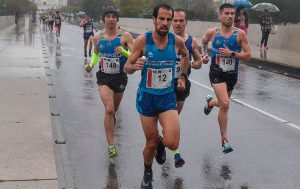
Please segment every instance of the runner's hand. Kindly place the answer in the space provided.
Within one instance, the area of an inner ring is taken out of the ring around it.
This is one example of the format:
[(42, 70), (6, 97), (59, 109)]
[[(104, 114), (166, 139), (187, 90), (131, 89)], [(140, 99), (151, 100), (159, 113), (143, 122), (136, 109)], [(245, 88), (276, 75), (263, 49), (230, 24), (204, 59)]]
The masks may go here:
[(181, 91), (185, 90), (185, 86), (186, 88), (185, 83), (185, 78), (182, 76), (180, 76), (179, 80), (178, 78), (177, 88), (180, 92)]
[(115, 53), (120, 54), (121, 54), (122, 51), (121, 46), (119, 46), (115, 48)]
[(209, 56), (208, 55), (204, 55), (203, 57), (202, 55), (202, 60), (203, 64), (207, 64), (209, 61)]
[(230, 57), (232, 52), (225, 44), (224, 47), (225, 48), (219, 48), (219, 54), (222, 56)]
[(85, 71), (88, 73), (90, 73), (93, 67), (88, 64), (88, 65), (85, 66)]
[(144, 62), (147, 61), (147, 57), (146, 59), (143, 55), (143, 57), (138, 58), (135, 64), (134, 63), (135, 69), (136, 70), (142, 70), (144, 66)]

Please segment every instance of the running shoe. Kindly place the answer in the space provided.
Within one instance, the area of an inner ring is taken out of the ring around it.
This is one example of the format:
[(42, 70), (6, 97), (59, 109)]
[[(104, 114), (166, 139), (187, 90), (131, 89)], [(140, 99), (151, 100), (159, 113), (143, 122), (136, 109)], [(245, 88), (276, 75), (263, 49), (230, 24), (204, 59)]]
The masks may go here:
[(232, 152), (233, 150), (229, 143), (227, 139), (225, 139), (222, 144), (223, 153), (226, 154)]
[(163, 139), (160, 135), (159, 137), (159, 141), (156, 151), (155, 158), (158, 164), (164, 164), (166, 160), (166, 153), (165, 146), (163, 144), (162, 139)]
[(174, 156), (174, 159), (175, 167), (178, 168), (182, 167), (185, 163), (184, 159), (181, 157), (180, 153), (176, 153)]
[(213, 97), (211, 95), (207, 95), (206, 98), (207, 104), (204, 108), (204, 113), (207, 115), (210, 113), (213, 108), (213, 106), (211, 107), (209, 106), (209, 102), (213, 100)]
[(144, 173), (143, 179), (141, 185), (141, 189), (151, 189), (153, 188), (152, 183), (153, 182), (152, 175), (151, 173)]
[(117, 156), (117, 152), (115, 146), (114, 145), (110, 145), (108, 148), (109, 158), (113, 158)]

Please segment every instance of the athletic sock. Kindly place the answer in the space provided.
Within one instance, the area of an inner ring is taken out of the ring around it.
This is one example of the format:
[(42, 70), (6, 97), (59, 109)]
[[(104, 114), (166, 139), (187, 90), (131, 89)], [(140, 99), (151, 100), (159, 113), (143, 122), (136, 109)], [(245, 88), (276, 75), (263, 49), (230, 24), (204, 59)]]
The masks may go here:
[(179, 149), (177, 149), (173, 151), (173, 155), (179, 154), (180, 153)]

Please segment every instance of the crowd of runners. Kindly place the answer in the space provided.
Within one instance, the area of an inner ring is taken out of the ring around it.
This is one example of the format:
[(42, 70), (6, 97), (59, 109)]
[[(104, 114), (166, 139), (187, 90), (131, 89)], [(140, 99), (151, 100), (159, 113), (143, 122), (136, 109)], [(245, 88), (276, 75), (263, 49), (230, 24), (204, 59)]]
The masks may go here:
[[(139, 71), (141, 77), (136, 96), (136, 107), (145, 136), (146, 144), (143, 151), (144, 161), (144, 174), (141, 184), (141, 188), (152, 188), (152, 166), (154, 158), (158, 164), (164, 164), (166, 160), (166, 147), (172, 151), (174, 156), (174, 166), (178, 168), (184, 166), (185, 160), (179, 150), (180, 142), (180, 121), (179, 114), (183, 110), (184, 104), (190, 93), (191, 84), (189, 77), (193, 69), (199, 69), (211, 60), (210, 65), (209, 77), (211, 85), (214, 90), (215, 96), (207, 95), (205, 101), (206, 105), (202, 111), (208, 116), (214, 107), (219, 107), (218, 120), (222, 150), (224, 154), (234, 151), (228, 140), (227, 126), (230, 97), (237, 81), (239, 62), (251, 59), (251, 51), (246, 34), (243, 30), (234, 27), (234, 21), (235, 11), (232, 5), (228, 3), (220, 5), (219, 12), (220, 27), (208, 29), (198, 45), (197, 39), (186, 33), (188, 13), (182, 9), (173, 9), (165, 4), (158, 5), (154, 8), (152, 17), (154, 26), (152, 30), (140, 35), (134, 40), (131, 34), (118, 26), (119, 16), (117, 9), (113, 7), (108, 7), (103, 11), (102, 20), (105, 27), (99, 31), (95, 28), (93, 20), (87, 12), (78, 25), (83, 28), (84, 50), (84, 57), (90, 56), (90, 63), (85, 66), (85, 70), (90, 73), (97, 64), (99, 68), (96, 75), (101, 100), (105, 109), (104, 118), (104, 125), (108, 146), (108, 158), (114, 158), (119, 154), (115, 145), (114, 137), (116, 118), (116, 113), (122, 100), (128, 80), (127, 75)], [(61, 17), (57, 11), (56, 15), (51, 13), (40, 16), (45, 29), (48, 27), (52, 33), (53, 21), (59, 38), (61, 23)], [(207, 53), (209, 41), (212, 43), (211, 54)], [(161, 134), (158, 128), (159, 124), (162, 129)], [(173, 32), (169, 31), (172, 27)]]

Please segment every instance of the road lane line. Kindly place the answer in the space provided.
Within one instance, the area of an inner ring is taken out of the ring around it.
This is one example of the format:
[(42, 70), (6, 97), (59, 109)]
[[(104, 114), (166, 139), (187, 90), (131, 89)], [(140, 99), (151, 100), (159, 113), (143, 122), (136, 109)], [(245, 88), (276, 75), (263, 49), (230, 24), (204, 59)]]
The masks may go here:
[[(275, 115), (262, 110), (251, 105), (240, 100), (236, 98), (232, 97), (231, 100), (236, 102), (240, 104), (250, 108), (265, 115), (274, 119), (282, 123), (284, 123), (289, 126), (296, 129), (300, 130), (300, 126), (297, 125), (286, 120), (279, 117)], [(198, 85), (211, 91), (213, 91), (213, 89), (212, 88), (198, 82), (194, 80), (189, 78), (190, 81)]]

